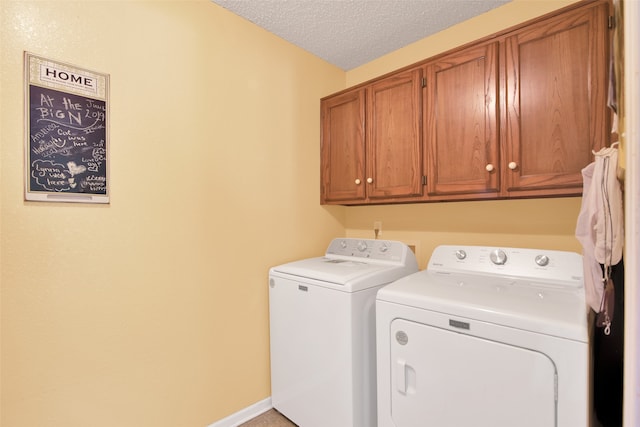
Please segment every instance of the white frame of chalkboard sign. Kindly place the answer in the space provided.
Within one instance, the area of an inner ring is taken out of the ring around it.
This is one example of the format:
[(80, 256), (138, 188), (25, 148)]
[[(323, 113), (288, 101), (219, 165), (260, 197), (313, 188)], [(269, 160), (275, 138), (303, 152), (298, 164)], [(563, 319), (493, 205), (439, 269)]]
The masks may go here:
[(25, 200), (32, 201), (92, 203), (109, 203), (109, 75), (89, 70), (24, 52), (25, 86)]

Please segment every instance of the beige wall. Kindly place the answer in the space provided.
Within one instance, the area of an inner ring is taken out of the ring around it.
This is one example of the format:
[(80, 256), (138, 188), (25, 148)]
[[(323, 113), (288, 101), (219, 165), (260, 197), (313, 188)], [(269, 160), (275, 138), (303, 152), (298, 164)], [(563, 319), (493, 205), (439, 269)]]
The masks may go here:
[[(559, 199), (547, 199), (442, 203), (346, 208), (346, 234), (351, 237), (373, 237), (373, 221), (382, 221), (383, 239), (400, 239), (415, 246), (420, 268), (425, 268), (432, 249), (441, 244), (460, 244), (546, 248), (581, 252), (581, 248), (574, 236), (576, 220), (580, 209), (581, 198), (563, 198)], [(501, 7), (393, 52), (347, 73), (347, 85), (351, 86), (414, 63), (568, 5), (577, 0), (515, 0)]]
[[(1, 171), (0, 223), (2, 344), (2, 427), (179, 427), (204, 426), (270, 396), (268, 329), (267, 271), (271, 265), (323, 252), (331, 237), (344, 234), (343, 207), (324, 208), (319, 205), (319, 97), (344, 87), (345, 73), (240, 19), (208, 1), (0, 1)], [(111, 204), (107, 206), (23, 202), (23, 50), (111, 75), (110, 124)]]
[[(402, 49), (347, 74), (232, 15), (208, 1), (0, 1), (0, 128), (1, 404), (0, 425), (10, 427), (56, 426), (73, 427), (166, 427), (207, 425), (269, 396), (268, 313), (266, 278), (269, 266), (321, 253), (334, 235), (372, 236), (373, 220), (383, 221), (383, 238), (398, 238), (416, 245), (422, 267), (435, 243), (469, 243), (578, 249), (573, 234), (580, 198), (343, 208), (319, 206), (319, 98), (345, 87), (387, 72), (567, 3), (519, 0), (487, 15), (485, 24), (465, 24), (450, 35), (438, 35)], [(22, 55), (24, 50), (111, 75), (110, 124), (111, 204), (107, 206), (23, 202), (23, 86)]]
[(425, 268), (432, 251), (437, 246), (443, 244), (475, 245), (513, 247), (527, 247), (545, 249), (567, 250), (582, 253), (581, 247), (574, 234), (576, 222), (580, 207), (581, 198), (561, 198), (557, 199), (545, 199), (438, 203), (419, 205), (397, 205), (366, 207), (348, 207), (345, 223), (347, 236), (373, 238), (374, 234), (373, 229), (374, 221), (382, 221), (382, 238), (403, 241), (415, 247), (418, 264), (421, 269)]

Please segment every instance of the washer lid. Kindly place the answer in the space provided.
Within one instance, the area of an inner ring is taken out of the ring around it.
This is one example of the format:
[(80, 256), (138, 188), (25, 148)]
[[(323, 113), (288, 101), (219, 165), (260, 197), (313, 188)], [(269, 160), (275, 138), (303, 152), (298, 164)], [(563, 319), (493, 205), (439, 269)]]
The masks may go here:
[(422, 309), (430, 310), (461, 317), (483, 321), (530, 331), (584, 342), (588, 341), (587, 312), (583, 287), (570, 287), (558, 286), (542, 281), (516, 279), (512, 277), (490, 276), (457, 273), (439, 272), (425, 270), (400, 279), (381, 289), (377, 295), (377, 299)]
[(389, 283), (399, 278), (417, 271), (417, 267), (382, 264), (374, 262), (359, 261), (350, 259), (344, 259), (325, 256), (301, 260), (277, 266), (271, 269), (271, 274), (276, 273), (285, 274), (299, 277), (301, 279), (314, 280), (339, 285), (340, 289), (349, 292), (365, 289)]
[(317, 284), (347, 292), (352, 292), (387, 284), (399, 278), (418, 271), (417, 261), (414, 254), (406, 244), (398, 241), (344, 238), (336, 238), (331, 241), (324, 256), (296, 261), (274, 267), (270, 270), (270, 274), (283, 274), (296, 276), (307, 281), (314, 280)]

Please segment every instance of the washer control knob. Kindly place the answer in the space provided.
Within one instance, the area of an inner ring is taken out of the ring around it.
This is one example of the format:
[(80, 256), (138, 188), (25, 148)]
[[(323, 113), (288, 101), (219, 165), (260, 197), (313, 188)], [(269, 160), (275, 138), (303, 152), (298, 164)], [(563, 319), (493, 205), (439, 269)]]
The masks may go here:
[(539, 266), (547, 266), (549, 263), (549, 257), (545, 255), (537, 255), (535, 258), (535, 263)]
[(340, 245), (342, 249), (345, 249), (348, 245), (346, 241), (345, 240), (341, 240), (343, 241), (340, 241)]
[(498, 249), (494, 250), (490, 253), (490, 258), (493, 263), (497, 265), (503, 265), (507, 262), (507, 257), (506, 253), (502, 250)]
[(379, 248), (379, 251), (383, 253), (386, 252), (389, 248), (388, 244), (384, 242), (382, 242)]
[(359, 241), (357, 245), (357, 249), (361, 252), (364, 252), (367, 248), (368, 247), (366, 242), (362, 241)]
[(461, 250), (456, 250), (455, 255), (458, 260), (464, 260), (467, 256), (466, 252), (464, 250), (460, 249)]

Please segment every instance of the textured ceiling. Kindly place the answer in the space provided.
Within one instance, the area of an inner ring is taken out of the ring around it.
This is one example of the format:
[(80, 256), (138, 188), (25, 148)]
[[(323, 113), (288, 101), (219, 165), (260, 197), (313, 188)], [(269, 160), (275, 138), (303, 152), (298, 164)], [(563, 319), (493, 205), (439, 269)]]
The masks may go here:
[(480, 14), (507, 3), (512, 0), (211, 0), (215, 3), (276, 35), (345, 70), (349, 70)]

